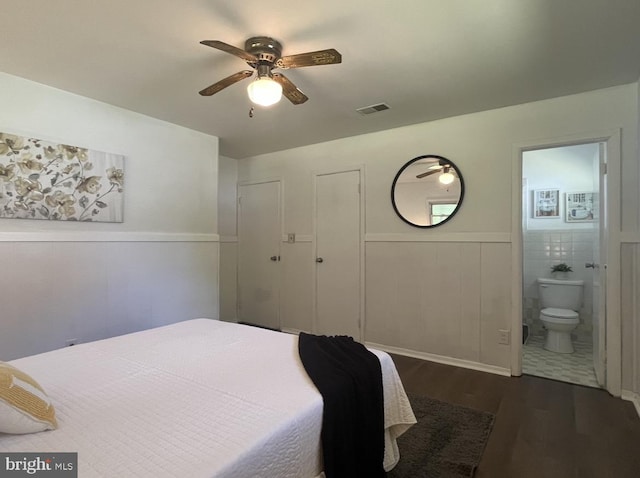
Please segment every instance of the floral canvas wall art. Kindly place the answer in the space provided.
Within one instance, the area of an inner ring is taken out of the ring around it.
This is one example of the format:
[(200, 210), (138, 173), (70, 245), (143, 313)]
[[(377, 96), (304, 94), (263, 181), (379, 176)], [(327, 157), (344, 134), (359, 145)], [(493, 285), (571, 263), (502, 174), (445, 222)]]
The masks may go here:
[(34, 219), (97, 222), (123, 222), (124, 168), (124, 156), (118, 155), (4, 133), (0, 133), (0, 218)]

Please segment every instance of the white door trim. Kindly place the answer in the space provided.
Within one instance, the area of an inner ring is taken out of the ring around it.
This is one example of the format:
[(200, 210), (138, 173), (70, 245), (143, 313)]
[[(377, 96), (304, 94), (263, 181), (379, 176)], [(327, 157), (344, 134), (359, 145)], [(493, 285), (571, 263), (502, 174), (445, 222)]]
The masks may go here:
[[(360, 285), (360, 300), (359, 313), (360, 317), (359, 332), (360, 337), (354, 337), (357, 341), (364, 342), (365, 320), (365, 249), (365, 243), (364, 239), (365, 233), (365, 165), (358, 166), (336, 169), (318, 170), (312, 171), (313, 181), (312, 191), (313, 199), (313, 203), (312, 212), (313, 216), (312, 227), (312, 255), (311, 260), (315, 262), (317, 255), (317, 225), (316, 221), (317, 213), (317, 177), (326, 175), (350, 172), (355, 171), (359, 172), (360, 182), (360, 236), (359, 240), (360, 252), (360, 275), (359, 279)], [(314, 267), (314, 272), (312, 281), (312, 305), (313, 309), (312, 324), (312, 332), (317, 334), (317, 292), (316, 294), (317, 281)]]
[(558, 138), (542, 139), (514, 144), (512, 150), (512, 258), (511, 359), (511, 375), (518, 376), (522, 374), (522, 278), (523, 274), (522, 255), (522, 153), (526, 151), (579, 144), (601, 142), (605, 144), (607, 160), (607, 213), (608, 223), (606, 283), (606, 308), (607, 312), (606, 335), (606, 389), (614, 396), (621, 396), (622, 366), (622, 354), (620, 284), (621, 207), (619, 194), (621, 177), (621, 131), (616, 129), (574, 135)]

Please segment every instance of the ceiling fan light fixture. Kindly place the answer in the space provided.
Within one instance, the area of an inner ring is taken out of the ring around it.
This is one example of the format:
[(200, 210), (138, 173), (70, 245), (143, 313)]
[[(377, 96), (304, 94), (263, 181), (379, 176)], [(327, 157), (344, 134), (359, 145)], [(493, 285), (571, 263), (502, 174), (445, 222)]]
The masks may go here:
[(441, 174), (438, 179), (440, 183), (444, 185), (448, 185), (452, 183), (455, 179), (455, 177), (452, 173), (447, 170)]
[(247, 88), (248, 96), (253, 103), (260, 106), (270, 106), (280, 101), (283, 89), (281, 85), (268, 76), (262, 76), (249, 84)]

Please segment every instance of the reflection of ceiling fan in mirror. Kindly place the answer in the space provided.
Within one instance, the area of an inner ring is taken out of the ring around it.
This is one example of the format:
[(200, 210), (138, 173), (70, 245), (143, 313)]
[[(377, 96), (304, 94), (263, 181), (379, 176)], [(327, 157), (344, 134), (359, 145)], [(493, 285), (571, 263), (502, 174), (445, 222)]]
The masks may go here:
[(281, 57), (282, 45), (271, 37), (259, 36), (246, 39), (244, 50), (218, 40), (204, 40), (199, 43), (234, 55), (245, 61), (253, 70), (244, 70), (229, 76), (200, 91), (201, 96), (210, 96), (246, 78), (253, 76), (255, 69), (256, 79), (248, 87), (248, 93), (252, 102), (262, 106), (268, 106), (278, 102), (283, 94), (294, 106), (308, 101), (308, 97), (301, 91), (286, 77), (281, 73), (275, 73), (271, 71), (277, 68), (284, 69), (341, 63), (341, 54), (334, 49), (329, 49)]
[(440, 159), (437, 164), (430, 166), (426, 172), (416, 175), (416, 178), (421, 179), (433, 175), (437, 173), (441, 173), (438, 178), (439, 182), (446, 185), (452, 183), (455, 179), (455, 174), (456, 170), (452, 167), (451, 163), (444, 159)]

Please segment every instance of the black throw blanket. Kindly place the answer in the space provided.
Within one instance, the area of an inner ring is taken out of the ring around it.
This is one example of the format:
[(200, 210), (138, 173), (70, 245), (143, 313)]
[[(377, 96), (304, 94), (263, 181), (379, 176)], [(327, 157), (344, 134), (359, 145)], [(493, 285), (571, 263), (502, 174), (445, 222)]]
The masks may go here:
[(322, 395), (324, 403), (321, 439), (323, 449), (324, 471), (327, 478), (382, 478), (387, 476), (383, 468), (384, 452), (384, 408), (381, 365), (376, 355), (369, 351), (361, 344), (346, 336), (328, 337), (299, 333), (299, 356), (309, 376)]

